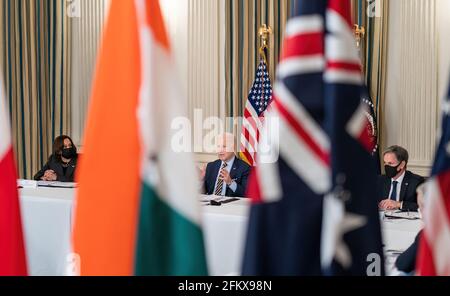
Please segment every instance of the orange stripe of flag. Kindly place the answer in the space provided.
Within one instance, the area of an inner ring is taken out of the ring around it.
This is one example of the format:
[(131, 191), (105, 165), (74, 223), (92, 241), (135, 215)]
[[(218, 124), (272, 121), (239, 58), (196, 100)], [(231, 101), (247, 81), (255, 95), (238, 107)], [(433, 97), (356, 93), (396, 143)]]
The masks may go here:
[(147, 0), (146, 10), (147, 20), (149, 26), (153, 32), (155, 41), (159, 43), (161, 46), (167, 50), (170, 50), (170, 46), (168, 38), (166, 34), (166, 31), (158, 0)]
[(141, 63), (136, 11), (134, 1), (113, 0), (110, 7), (109, 16), (105, 29), (94, 81), (83, 150), (77, 174), (79, 189), (77, 195), (74, 234), (74, 252), (80, 256), (81, 275), (131, 275), (133, 271), (140, 184), (140, 162), (141, 148), (138, 135), (138, 125), (136, 114), (141, 78)]

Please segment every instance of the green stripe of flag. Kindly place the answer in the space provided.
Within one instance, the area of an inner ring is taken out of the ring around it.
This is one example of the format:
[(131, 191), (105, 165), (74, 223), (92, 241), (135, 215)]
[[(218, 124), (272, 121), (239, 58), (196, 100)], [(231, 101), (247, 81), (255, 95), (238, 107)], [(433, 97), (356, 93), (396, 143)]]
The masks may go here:
[(144, 182), (142, 188), (138, 232), (138, 237), (135, 264), (135, 275), (207, 275), (207, 269), (202, 232), (200, 226), (181, 215), (163, 201), (152, 187)]

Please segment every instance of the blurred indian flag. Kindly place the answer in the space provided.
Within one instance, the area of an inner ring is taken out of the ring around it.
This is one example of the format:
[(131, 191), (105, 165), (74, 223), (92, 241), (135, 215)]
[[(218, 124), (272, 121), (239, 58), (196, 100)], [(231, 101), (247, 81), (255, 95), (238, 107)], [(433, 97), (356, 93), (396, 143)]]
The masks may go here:
[(177, 81), (171, 51), (157, 0), (136, 0), (132, 1), (112, 0), (97, 66), (84, 143), (84, 152), (81, 158), (77, 178), (79, 188), (76, 198), (76, 210), (73, 243), (74, 252), (80, 256), (80, 275), (207, 275), (207, 270), (202, 231), (200, 221), (200, 205), (198, 201), (196, 172), (191, 154), (174, 152), (170, 145), (173, 132), (170, 127), (172, 120), (186, 114), (186, 100)]

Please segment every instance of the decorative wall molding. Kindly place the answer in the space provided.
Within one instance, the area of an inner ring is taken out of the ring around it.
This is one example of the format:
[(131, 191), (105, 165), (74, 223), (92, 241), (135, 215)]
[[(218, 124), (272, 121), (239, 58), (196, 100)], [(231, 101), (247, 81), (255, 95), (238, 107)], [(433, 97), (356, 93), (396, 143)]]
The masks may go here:
[(437, 0), (397, 0), (389, 2), (389, 24), (386, 96), (384, 103), (382, 116), (384, 131), (383, 148), (396, 144), (403, 146), (409, 151), (410, 157), (409, 168), (414, 171), (425, 176), (429, 173), (434, 156), (439, 122), (440, 81), (439, 72), (439, 54), (439, 31), (437, 17)]
[[(204, 120), (208, 117), (217, 117), (224, 120), (226, 111), (225, 98), (225, 0), (219, 0), (213, 1), (207, 0), (189, 0), (188, 27), (188, 46), (187, 57), (188, 63), (187, 80), (189, 119), (194, 123), (194, 113), (199, 114), (200, 109)], [(212, 153), (195, 153), (195, 160), (198, 165), (203, 166), (217, 159), (217, 155)], [(205, 135), (208, 131), (201, 132)]]
[[(448, 15), (450, 8), (450, 1), (446, 0), (436, 0), (437, 12), (438, 44), (439, 42), (439, 58), (438, 62), (439, 66), (439, 98), (441, 98), (440, 103), (445, 99), (448, 93), (450, 78), (450, 19)], [(440, 112), (439, 121), (441, 121), (441, 114)]]
[(224, 1), (196, 0), (189, 0), (188, 43), (188, 94), (190, 118), (193, 118), (193, 109), (203, 109), (203, 116), (215, 116), (224, 119), (225, 113), (224, 82), (224, 29), (225, 25), (224, 14)]
[(193, 122), (195, 109), (201, 109), (204, 118), (212, 116), (224, 119), (225, 113), (225, 106), (224, 89), (225, 85), (224, 66), (225, 18), (224, 14), (225, 0), (189, 0), (185, 1), (173, 0), (162, 0), (161, 5), (171, 41), (173, 45), (175, 57), (183, 86), (187, 94), (189, 119)]
[[(192, 134), (194, 138), (194, 128), (196, 133), (201, 132), (204, 137), (210, 130), (203, 128), (204, 120), (212, 116), (225, 120), (225, 0), (189, 0), (185, 1), (173, 0), (162, 0), (161, 5), (174, 52), (183, 88), (187, 94), (188, 116), (191, 123)], [(204, 165), (216, 159), (218, 155), (195, 151), (195, 159), (198, 165)], [(193, 139), (194, 146), (196, 138)]]

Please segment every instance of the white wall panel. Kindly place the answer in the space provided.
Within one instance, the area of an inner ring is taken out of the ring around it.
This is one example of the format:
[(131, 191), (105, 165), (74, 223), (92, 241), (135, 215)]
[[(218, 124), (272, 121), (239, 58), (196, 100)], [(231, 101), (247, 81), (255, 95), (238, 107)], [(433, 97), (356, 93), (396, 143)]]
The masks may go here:
[(410, 154), (410, 169), (422, 175), (428, 175), (434, 156), (440, 116), (439, 106), (444, 91), (448, 83), (447, 76), (449, 56), (448, 51), (443, 52), (444, 48), (448, 48), (449, 32), (445, 23), (449, 21), (444, 15), (443, 11), (448, 15), (449, 9), (443, 10), (450, 1), (432, 0), (396, 0), (389, 2), (389, 24), (386, 96), (385, 103), (383, 107), (384, 147), (396, 144), (406, 147)]
[[(195, 132), (201, 132), (204, 137), (209, 130), (200, 131), (204, 119), (215, 116), (224, 120), (225, 112), (225, 75), (224, 39), (225, 33), (225, 0), (162, 0), (161, 4), (176, 58), (179, 71), (188, 100), (188, 114), (193, 129), (196, 125), (194, 120), (202, 120)], [(203, 163), (207, 162), (214, 158), (212, 154), (196, 151), (198, 162)]]

